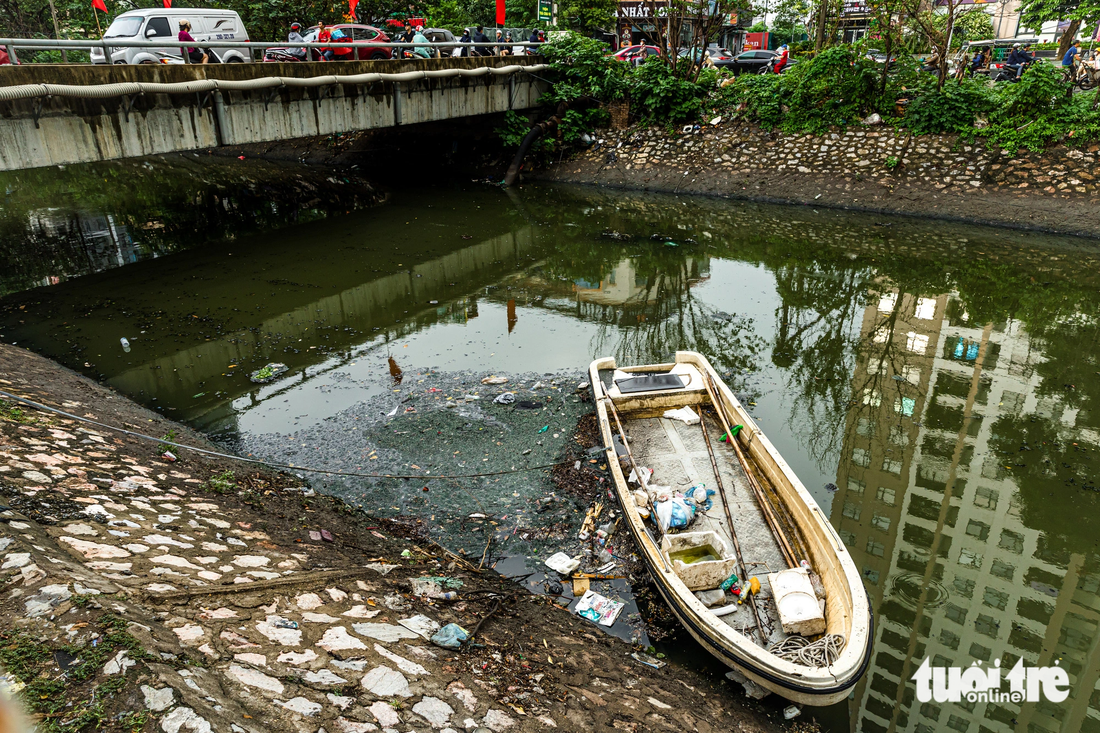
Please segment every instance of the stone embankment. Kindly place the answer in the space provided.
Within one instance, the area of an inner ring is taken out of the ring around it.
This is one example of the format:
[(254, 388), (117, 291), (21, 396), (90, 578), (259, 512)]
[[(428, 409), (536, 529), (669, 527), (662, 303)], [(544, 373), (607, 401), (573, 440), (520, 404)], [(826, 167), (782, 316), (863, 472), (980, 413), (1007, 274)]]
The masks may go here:
[[(621, 730), (775, 731), (778, 706), (760, 707), (724, 681), (671, 665), (657, 671), (630, 659), (630, 645), (598, 632), (597, 627), (426, 540), (403, 536), (402, 525), (369, 517), (336, 500), (311, 493), (296, 477), (251, 470), (245, 464), (181, 451), (175, 463), (162, 458), (163, 447), (81, 421), (0, 402), (0, 575), (0, 663), (7, 688), (17, 692), (40, 731), (118, 730), (174, 733), (290, 731), (335, 733), (456, 731)], [(0, 345), (0, 389), (86, 418), (156, 436), (173, 431), (177, 442), (209, 447), (201, 437), (39, 356)], [(475, 633), (476, 646), (451, 651), (428, 642), (434, 628), (454, 622)], [(447, 577), (459, 598), (447, 601), (413, 593), (412, 578)]]
[(947, 135), (916, 136), (879, 125), (817, 135), (789, 135), (744, 124), (722, 122), (689, 132), (671, 134), (662, 128), (634, 127), (620, 132), (603, 131), (596, 145), (538, 175), (541, 179), (657, 191), (706, 194), (746, 199), (926, 216), (1100, 237), (1100, 220), (1095, 216), (1100, 197), (1096, 171), (1100, 145), (1093, 143), (1079, 150), (1060, 146), (1038, 153), (1021, 151), (1016, 155)]

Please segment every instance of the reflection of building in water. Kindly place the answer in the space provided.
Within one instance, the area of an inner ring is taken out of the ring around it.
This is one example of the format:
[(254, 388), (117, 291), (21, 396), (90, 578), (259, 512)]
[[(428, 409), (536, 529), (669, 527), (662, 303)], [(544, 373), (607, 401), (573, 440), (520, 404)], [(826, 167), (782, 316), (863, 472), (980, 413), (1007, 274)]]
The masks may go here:
[[(1073, 427), (1077, 413), (1051, 398), (1038, 398), (1030, 342), (1019, 322), (974, 327), (953, 297), (921, 298), (889, 292), (867, 308), (861, 330), (863, 348), (853, 376), (853, 408), (849, 411), (831, 518), (860, 569), (877, 615), (875, 651), (870, 668), (854, 692), (850, 713), (852, 731), (960, 731), (1100, 731), (1100, 693), (1093, 693), (1100, 675), (1100, 598), (1097, 578), (1080, 576), (1081, 555), (1059, 563), (1044, 550), (1041, 533), (1023, 525), (1012, 474), (990, 447), (994, 422), (1002, 416), (1041, 414)], [(969, 667), (974, 660), (1009, 668), (1022, 656), (1026, 665), (1052, 665), (1057, 658), (1069, 673), (1073, 692), (1064, 703), (919, 703), (911, 677), (926, 656), (933, 666)]]
[[(55, 210), (43, 210), (31, 213), (27, 227), (34, 238), (46, 244), (64, 242), (84, 253), (86, 260), (82, 265), (82, 273), (88, 271), (96, 272), (145, 259), (150, 255), (140, 244), (135, 242), (127, 226), (116, 222), (114, 215), (94, 213), (65, 213)], [(59, 277), (50, 277), (37, 284), (44, 285), (59, 283)], [(59, 273), (63, 275), (75, 273)]]
[(688, 256), (678, 263), (683, 269), (678, 273), (663, 273), (652, 276), (644, 275), (638, 272), (637, 264), (633, 258), (625, 258), (613, 266), (607, 274), (597, 283), (575, 278), (573, 288), (577, 298), (581, 302), (602, 305), (642, 305), (656, 302), (664, 293), (661, 280), (681, 273), (686, 276), (686, 282), (673, 285), (677, 290), (684, 285), (692, 285), (709, 278), (709, 257), (697, 258)]

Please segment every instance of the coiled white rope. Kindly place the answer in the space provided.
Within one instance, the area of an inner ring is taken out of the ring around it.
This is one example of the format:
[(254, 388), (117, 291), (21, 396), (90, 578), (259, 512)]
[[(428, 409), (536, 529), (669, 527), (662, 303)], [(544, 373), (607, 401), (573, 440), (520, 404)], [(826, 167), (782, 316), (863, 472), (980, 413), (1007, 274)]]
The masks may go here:
[(770, 646), (767, 650), (785, 661), (812, 667), (829, 667), (838, 659), (845, 644), (845, 636), (837, 634), (828, 634), (814, 642), (800, 636), (790, 636)]

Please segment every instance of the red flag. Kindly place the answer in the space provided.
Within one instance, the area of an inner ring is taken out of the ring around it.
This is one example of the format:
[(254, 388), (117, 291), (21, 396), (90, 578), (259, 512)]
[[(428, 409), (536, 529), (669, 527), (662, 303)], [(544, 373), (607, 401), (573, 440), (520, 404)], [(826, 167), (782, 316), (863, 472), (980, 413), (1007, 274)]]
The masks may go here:
[(172, 0), (163, 0), (163, 4), (165, 8), (171, 8), (172, 2)]
[(108, 12), (105, 4), (104, 0), (92, 0), (92, 7), (97, 9), (102, 12), (106, 13)]
[(496, 0), (496, 24), (502, 26), (505, 24), (505, 0)]
[(359, 0), (349, 0), (350, 15), (354, 17), (356, 13), (356, 10)]

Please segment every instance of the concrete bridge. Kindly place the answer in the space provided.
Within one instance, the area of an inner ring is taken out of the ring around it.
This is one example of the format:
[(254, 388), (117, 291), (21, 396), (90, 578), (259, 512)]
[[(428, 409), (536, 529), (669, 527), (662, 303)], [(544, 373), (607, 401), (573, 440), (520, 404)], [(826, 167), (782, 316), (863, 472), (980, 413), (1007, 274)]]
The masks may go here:
[(307, 63), (265, 63), (210, 65), (33, 65), (0, 67), (0, 170), (14, 170), (291, 139), (501, 113), (535, 107), (545, 85), (534, 76), (545, 68), (538, 56)]

